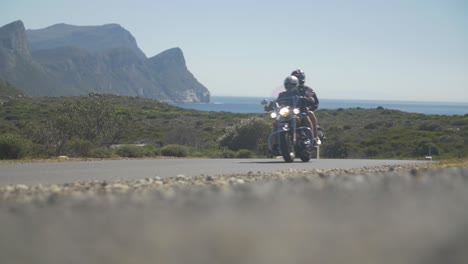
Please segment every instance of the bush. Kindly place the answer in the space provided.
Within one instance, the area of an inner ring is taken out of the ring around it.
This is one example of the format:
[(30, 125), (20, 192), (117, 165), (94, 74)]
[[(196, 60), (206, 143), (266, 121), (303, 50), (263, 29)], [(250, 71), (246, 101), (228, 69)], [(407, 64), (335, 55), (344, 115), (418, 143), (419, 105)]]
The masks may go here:
[(63, 135), (67, 138), (75, 137), (90, 141), (96, 146), (103, 146), (107, 147), (118, 142), (126, 135), (130, 134), (133, 128), (133, 120), (132, 116), (123, 112), (118, 112), (115, 106), (109, 98), (104, 96), (91, 94), (87, 97), (78, 97), (66, 99), (57, 110), (51, 121), (51, 126), (58, 134)]
[(234, 158), (236, 154), (237, 153), (231, 150), (209, 149), (200, 149), (198, 150), (193, 150), (189, 152), (188, 156), (193, 157), (213, 158)]
[(145, 156), (145, 152), (143, 147), (139, 146), (129, 145), (125, 145), (119, 147), (114, 150), (114, 153), (121, 157), (136, 158), (140, 158)]
[(237, 152), (235, 156), (237, 158), (252, 158), (253, 154), (252, 151), (246, 149), (242, 149), (238, 151)]
[(89, 157), (96, 158), (111, 158), (115, 156), (113, 152), (109, 149), (105, 148), (98, 148), (90, 150)]
[(161, 149), (161, 154), (164, 156), (183, 157), (186, 157), (188, 152), (187, 148), (184, 146), (179, 145), (175, 144), (170, 144), (168, 145), (167, 145)]
[(65, 147), (66, 149), (65, 151), (66, 155), (74, 157), (89, 157), (90, 153), (93, 148), (93, 144), (89, 141), (77, 138), (72, 138), (74, 139), (68, 140)]
[(468, 126), (468, 119), (463, 119), (461, 120), (455, 120), (451, 122), (451, 125), (454, 126)]
[(439, 131), (443, 130), (444, 126), (441, 124), (437, 122), (425, 122), (419, 126), (419, 130), (428, 131)]
[(0, 136), (0, 159), (20, 159), (26, 157), (31, 151), (32, 145), (31, 141), (25, 139), (20, 136), (11, 134), (5, 134)]
[(225, 158), (234, 158), (236, 156), (236, 152), (235, 152), (231, 150), (224, 150), (221, 155), (223, 155), (220, 157)]
[(171, 144), (188, 146), (196, 148), (203, 147), (205, 146), (204, 138), (200, 130), (194, 129), (190, 127), (185, 124), (178, 124), (173, 127), (169, 132), (164, 135), (163, 140), (165, 144)]
[(416, 145), (414, 149), (414, 155), (420, 156), (433, 155), (439, 155), (440, 153), (439, 149), (436, 145), (432, 143), (429, 140), (425, 139), (421, 139)]
[(349, 147), (348, 144), (342, 141), (337, 140), (331, 143), (325, 145), (323, 151), (323, 156), (327, 158), (347, 158), (348, 156)]
[(152, 145), (147, 145), (143, 147), (144, 156), (147, 157), (152, 157), (160, 155), (160, 150), (156, 147)]
[(364, 129), (370, 129), (368, 130), (377, 129), (379, 125), (378, 124), (377, 122), (372, 122), (374, 123), (370, 123), (364, 126)]
[(227, 128), (225, 133), (218, 139), (220, 146), (227, 147), (232, 150), (236, 151), (241, 149), (258, 150), (259, 145), (263, 143), (267, 142), (268, 137), (271, 132), (272, 128), (270, 123), (261, 118), (257, 117), (246, 119), (241, 120), (241, 122)]

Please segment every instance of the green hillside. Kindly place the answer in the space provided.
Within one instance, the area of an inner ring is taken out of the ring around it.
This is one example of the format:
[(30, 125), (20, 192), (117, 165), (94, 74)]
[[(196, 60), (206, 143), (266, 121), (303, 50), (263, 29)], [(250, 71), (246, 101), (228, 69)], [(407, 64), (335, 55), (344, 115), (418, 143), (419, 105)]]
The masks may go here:
[[(94, 95), (89, 96), (50, 98), (15, 98), (5, 101), (0, 109), (0, 157), (8, 146), (20, 145), (25, 151), (15, 156), (8, 156), (4, 153), (3, 158), (44, 157), (63, 155), (76, 156), (105, 157), (114, 155), (125, 156), (144, 156), (169, 155), (207, 157), (266, 156), (264, 138), (257, 138), (247, 145), (226, 144), (219, 140), (228, 133), (243, 134), (245, 140), (262, 135), (270, 129), (271, 122), (266, 114), (240, 114), (221, 112), (205, 112), (183, 109), (148, 99), (108, 95)], [(325, 129), (327, 139), (321, 147), (321, 156), (327, 158), (423, 158), (430, 153), (435, 159), (458, 158), (468, 157), (468, 116), (452, 116), (424, 115), (384, 109), (354, 109), (319, 110), (316, 112), (321, 127)], [(118, 144), (145, 144), (145, 147), (125, 146), (117, 152), (110, 147)]]
[(2, 80), (0, 80), (0, 98), (5, 97), (12, 97), (23, 96), (23, 93), (17, 89), (12, 85), (9, 83)]

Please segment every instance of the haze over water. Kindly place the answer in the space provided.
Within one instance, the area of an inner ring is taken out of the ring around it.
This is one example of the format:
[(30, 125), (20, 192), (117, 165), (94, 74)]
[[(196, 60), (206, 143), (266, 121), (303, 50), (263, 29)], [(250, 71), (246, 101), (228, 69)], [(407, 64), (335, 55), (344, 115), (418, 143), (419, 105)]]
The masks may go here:
[[(407, 112), (436, 115), (463, 115), (468, 114), (468, 103), (452, 102), (433, 102), (399, 101), (365, 100), (328, 99), (320, 99), (320, 104), (319, 109), (358, 108), (363, 108), (370, 109), (380, 107), (387, 109), (392, 109)], [(259, 103), (265, 98), (259, 97), (240, 97), (218, 96), (212, 96), (211, 103), (205, 104), (195, 103), (175, 104), (179, 107), (203, 111), (209, 111), (241, 113), (263, 113), (263, 106)]]

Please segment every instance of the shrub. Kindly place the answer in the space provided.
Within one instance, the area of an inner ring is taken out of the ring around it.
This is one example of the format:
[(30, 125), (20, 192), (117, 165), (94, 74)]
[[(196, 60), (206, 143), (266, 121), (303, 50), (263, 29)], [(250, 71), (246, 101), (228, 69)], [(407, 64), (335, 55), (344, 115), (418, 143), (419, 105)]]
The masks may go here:
[(372, 122), (374, 123), (370, 123), (364, 126), (364, 129), (368, 129), (370, 130), (378, 128), (378, 123), (376, 122)]
[(118, 111), (110, 99), (104, 96), (90, 94), (88, 97), (67, 98), (57, 110), (52, 120), (51, 125), (59, 134), (63, 135), (67, 138), (75, 137), (90, 141), (96, 146), (109, 146), (117, 142), (132, 131), (133, 127), (133, 120), (132, 116)]
[(93, 144), (89, 141), (77, 138), (73, 138), (73, 139), (67, 141), (65, 148), (67, 148), (66, 149), (65, 153), (70, 156), (75, 157), (89, 157), (92, 149), (93, 148)]
[(443, 130), (443, 126), (444, 127), (442, 124), (435, 122), (425, 122), (419, 126), (419, 130), (428, 131), (438, 131)]
[(188, 152), (187, 148), (184, 146), (179, 145), (175, 144), (170, 144), (168, 145), (167, 145), (161, 149), (161, 154), (164, 156), (183, 157), (186, 157)]
[(374, 157), (380, 154), (381, 152), (381, 151), (378, 146), (372, 145), (374, 146), (370, 146), (365, 149), (365, 153), (366, 157)]
[(144, 156), (151, 157), (152, 157), (160, 155), (160, 149), (159, 149), (155, 146), (151, 145), (147, 145), (143, 147)]
[(196, 149), (190, 149), (188, 154), (186, 155), (192, 157), (215, 158), (234, 158), (236, 153), (236, 152), (227, 149), (221, 150), (223, 149), (208, 148), (206, 149), (200, 149), (194, 150)]
[(347, 158), (348, 156), (348, 148), (349, 148), (348, 144), (342, 141), (337, 140), (325, 145), (323, 151), (323, 156), (327, 158)]
[(198, 147), (204, 146), (204, 140), (202, 135), (199, 130), (195, 129), (184, 124), (178, 124), (173, 127), (169, 132), (164, 135), (164, 144), (172, 144), (188, 146), (197, 148)]
[(222, 158), (234, 158), (236, 156), (236, 152), (235, 152), (231, 150), (224, 150), (221, 155), (222, 155)]
[(20, 136), (11, 134), (5, 134), (0, 136), (0, 159), (20, 159), (26, 157), (31, 151), (32, 144), (30, 140), (25, 139)]
[(461, 120), (455, 120), (451, 122), (451, 125), (454, 126), (468, 126), (468, 119), (463, 119)]
[(218, 139), (220, 146), (225, 146), (232, 150), (236, 151), (242, 149), (257, 150), (260, 144), (266, 142), (271, 131), (271, 124), (263, 119), (258, 117), (252, 117), (254, 118), (245, 119), (241, 120), (241, 122), (227, 128), (225, 133)]
[(237, 152), (235, 156), (237, 158), (251, 158), (253, 155), (252, 151), (245, 149), (241, 149), (238, 151)]
[(439, 137), (439, 142), (452, 143), (456, 143), (457, 141), (457, 139), (453, 136), (447, 135), (443, 135)]
[(115, 156), (113, 152), (110, 149), (106, 148), (98, 148), (90, 150), (89, 157), (96, 158), (111, 158)]
[(145, 156), (144, 153), (145, 153), (144, 148), (140, 146), (129, 145), (125, 145), (119, 147), (114, 150), (115, 154), (116, 154), (121, 157), (136, 158), (144, 157)]
[(413, 153), (418, 156), (433, 155), (439, 155), (440, 153), (439, 149), (436, 145), (432, 143), (429, 140), (425, 139), (421, 139), (416, 145)]

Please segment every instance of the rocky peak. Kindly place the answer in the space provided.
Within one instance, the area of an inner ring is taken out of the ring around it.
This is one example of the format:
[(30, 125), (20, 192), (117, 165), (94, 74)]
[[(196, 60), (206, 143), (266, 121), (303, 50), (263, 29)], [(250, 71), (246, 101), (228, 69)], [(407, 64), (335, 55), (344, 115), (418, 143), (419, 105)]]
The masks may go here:
[(2, 27), (0, 27), (0, 47), (8, 50), (13, 51), (26, 57), (30, 57), (30, 54), (28, 42), (24, 25), (22, 21), (18, 20), (18, 21), (13, 22)]
[(118, 24), (108, 24), (100, 26), (78, 26), (61, 23), (43, 29), (31, 30), (27, 30), (28, 37), (32, 50), (50, 49), (67, 46), (72, 46), (80, 48), (93, 53), (100, 53), (112, 49), (120, 49), (125, 48), (131, 50), (139, 58), (143, 60), (147, 58), (145, 55), (139, 48), (133, 35)]
[(164, 61), (170, 62), (178, 64), (184, 64), (185, 66), (185, 61), (184, 56), (182, 51), (179, 47), (175, 47), (162, 52), (159, 54), (153, 57), (155, 60)]
[(175, 101), (180, 102), (210, 102), (210, 91), (200, 83), (187, 68), (184, 56), (182, 50), (177, 47), (165, 51), (149, 59), (149, 63), (148, 64), (153, 71), (157, 73), (155, 76), (159, 83), (164, 83), (163, 87), (166, 94)]
[(176, 66), (186, 68), (186, 64), (184, 56), (182, 50), (178, 47), (174, 48), (172, 48), (162, 52), (155, 56), (151, 58), (150, 59), (150, 63), (153, 64), (153, 67), (157, 67), (159, 69), (165, 69)]

